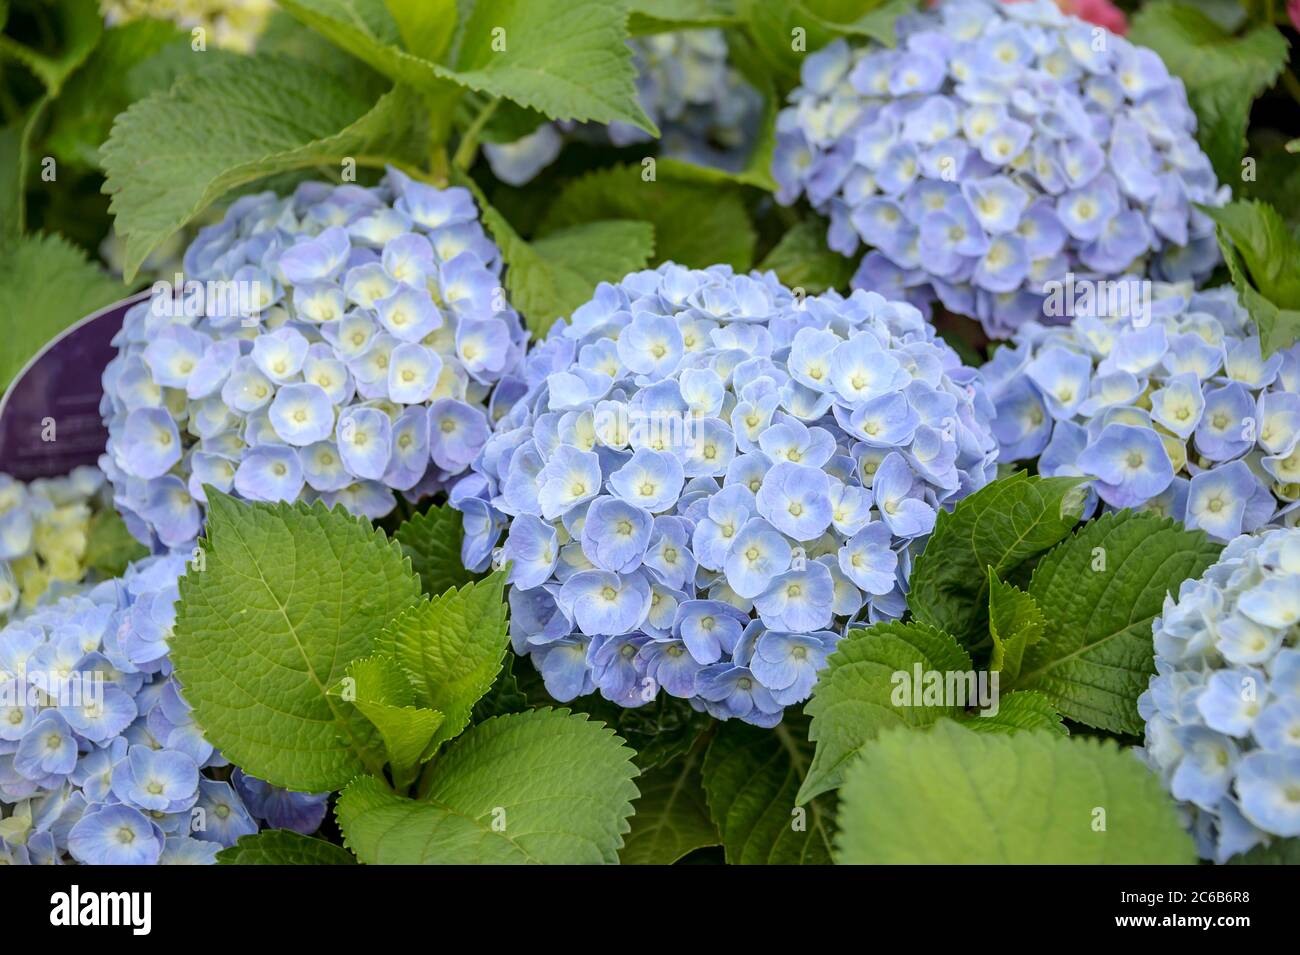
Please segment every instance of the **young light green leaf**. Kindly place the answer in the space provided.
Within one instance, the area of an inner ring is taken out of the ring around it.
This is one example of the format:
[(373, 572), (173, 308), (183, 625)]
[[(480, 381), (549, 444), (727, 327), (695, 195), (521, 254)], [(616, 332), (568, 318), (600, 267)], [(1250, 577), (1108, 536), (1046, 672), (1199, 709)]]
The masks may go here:
[(26, 363), (52, 339), (82, 318), (123, 296), (126, 290), (118, 281), (89, 262), (81, 251), (59, 235), (27, 235), (5, 245), (0, 261), (0, 315), (6, 316), (3, 346), (0, 350), (0, 394), (4, 391)]
[(962, 726), (976, 731), (1002, 733), (1010, 733), (1025, 730), (1047, 730), (1065, 736), (1070, 734), (1063, 723), (1061, 715), (1046, 697), (1035, 691), (1020, 690), (1000, 695), (997, 712), (984, 715), (978, 712), (968, 714), (959, 722)]
[(235, 845), (221, 850), (216, 857), (219, 865), (355, 865), (357, 860), (345, 849), (321, 839), (300, 834), (290, 830), (272, 829), (241, 837)]
[(1272, 85), (1287, 61), (1288, 44), (1276, 27), (1260, 23), (1238, 36), (1192, 5), (1164, 0), (1145, 4), (1133, 20), (1128, 39), (1157, 52), (1172, 73), (1183, 80), (1192, 106), (1200, 119), (1198, 138), (1222, 181), (1235, 181), (1242, 175), (1239, 164), (1245, 144), (1245, 133), (1253, 100)]
[(1019, 674), (1024, 653), (1027, 647), (1040, 639), (1046, 627), (1046, 622), (1032, 597), (1014, 586), (1000, 581), (991, 566), (988, 570), (989, 584), (989, 631), (993, 645), (990, 668), (1001, 673), (1001, 678), (1012, 684)]
[(698, 747), (678, 759), (646, 772), (637, 780), (641, 795), (634, 805), (635, 812), (619, 858), (623, 864), (669, 865), (698, 848), (718, 845), (721, 839), (710, 816), (703, 786), (702, 755)]
[(1068, 477), (1042, 478), (1020, 472), (995, 481), (959, 502), (952, 512), (940, 510), (934, 531), (923, 552), (916, 558), (907, 601), (915, 619), (950, 633), (963, 645), (971, 646), (987, 636), (988, 568), (992, 567), (1000, 579), (1065, 538), (1080, 518), (1084, 501), (1080, 479)]
[(895, 730), (882, 734), (849, 769), (841, 793), (836, 861), (848, 864), (1193, 864), (1196, 850), (1161, 782), (1127, 751), (1108, 740), (1073, 739), (1043, 732), (1007, 734), (977, 733), (949, 721), (942, 721), (926, 732)]
[(449, 67), (402, 49), (397, 45), (402, 31), (382, 0), (281, 0), (281, 6), (307, 25), (378, 70), (416, 89), (443, 95), (449, 84), (503, 97), (557, 119), (602, 122), (624, 121), (657, 135), (657, 130), (637, 101), (631, 53), (625, 45), (627, 11), (624, 3), (594, 0), (476, 0), (456, 35), (456, 62)]
[(807, 741), (807, 719), (789, 713), (775, 729), (761, 729), (733, 719), (719, 724), (706, 756), (702, 773), (710, 813), (721, 837), (728, 864), (825, 864), (831, 860), (833, 798), (826, 795), (803, 806), (796, 805), (796, 795), (812, 760), (812, 744)]
[(475, 575), (464, 567), (459, 556), (463, 537), (462, 514), (446, 504), (432, 507), (405, 520), (392, 535), (411, 562), (412, 568), (420, 577), (425, 593), (435, 597), (453, 587), (460, 587), (475, 579)]
[(427, 755), (432, 755), (439, 744), (456, 736), (469, 722), (474, 704), (488, 691), (500, 670), (509, 639), (506, 623), (507, 609), (503, 599), (505, 573), (499, 570), (482, 581), (451, 590), (411, 607), (386, 626), (375, 643), (378, 649), (392, 658), (405, 674), (413, 690), (412, 703), (445, 716), (428, 741)]
[(808, 739), (816, 744), (815, 756), (796, 797), (800, 804), (841, 785), (844, 769), (862, 747), (883, 729), (897, 725), (923, 727), (944, 716), (955, 717), (963, 711), (954, 701), (926, 704), (922, 692), (926, 673), (972, 672), (972, 658), (950, 635), (924, 624), (892, 622), (848, 633), (829, 657), (804, 711), (812, 718)]
[(359, 777), (341, 794), (336, 811), (346, 844), (367, 864), (499, 864), (522, 863), (583, 864), (616, 862), (637, 793), (632, 753), (608, 728), (563, 710), (542, 709), (491, 719), (470, 729), (434, 763), (422, 786), (425, 795), (417, 800), (401, 798), (374, 777)]
[[(656, 243), (653, 256), (656, 264), (669, 261), (697, 269), (720, 263), (730, 264), (737, 272), (750, 269), (756, 237), (742, 195), (735, 187), (671, 179), (672, 164), (660, 161), (656, 180), (644, 181), (640, 164), (622, 164), (590, 172), (566, 185), (544, 216), (538, 233), (545, 236), (585, 223), (605, 219), (634, 219), (653, 224)], [(684, 222), (690, 222), (690, 228), (682, 228)]]
[(457, 0), (385, 0), (385, 5), (397, 27), (403, 47), (411, 53), (426, 60), (439, 62), (450, 45), (458, 22)]
[[(350, 703), (378, 733), (382, 741), (384, 761), (390, 765), (395, 785), (403, 789), (414, 781), (416, 769), (434, 754), (437, 744), (435, 737), (444, 720), (444, 715), (436, 710), (417, 706), (415, 689), (397, 662), (385, 654), (374, 654), (349, 663), (346, 677), (330, 691), (345, 703)], [(358, 727), (353, 738), (365, 739), (365, 727)]]
[(344, 704), (326, 692), (341, 679), (352, 661), (370, 654), (381, 628), (420, 598), (419, 583), (397, 546), (363, 520), (321, 504), (245, 504), (212, 489), (208, 491), (209, 508), (202, 564), (182, 577), (171, 654), (178, 678), (206, 736), (232, 761), (252, 774), (289, 789), (318, 792), (338, 789), (366, 768), (367, 741), (354, 737), (355, 724)]
[(1041, 639), (1026, 649), (1015, 687), (1039, 690), (1069, 719), (1118, 733), (1141, 734), (1144, 726), (1135, 703), (1154, 670), (1151, 623), (1161, 611), (1166, 594), (1176, 593), (1182, 581), (1198, 577), (1217, 557), (1221, 548), (1203, 532), (1187, 530), (1174, 521), (1149, 513), (1126, 511), (1104, 515), (1091, 522), (1039, 561), (1028, 589), (1048, 624)]
[(285, 57), (260, 56), (227, 60), (136, 103), (119, 116), (101, 153), (117, 229), (126, 241), (124, 272), (129, 281), (152, 250), (228, 190), (275, 174), (321, 164), (338, 165), (343, 158), (364, 153), (374, 144), (400, 141), (415, 109), (412, 96), (400, 87), (376, 99), (368, 83), (349, 83), (308, 63)]
[(855, 268), (854, 262), (829, 249), (826, 244), (826, 225), (818, 219), (808, 219), (798, 223), (787, 232), (757, 267), (760, 271), (774, 270), (783, 284), (792, 287), (803, 287), (808, 293), (818, 294), (828, 289), (841, 289), (847, 287)]

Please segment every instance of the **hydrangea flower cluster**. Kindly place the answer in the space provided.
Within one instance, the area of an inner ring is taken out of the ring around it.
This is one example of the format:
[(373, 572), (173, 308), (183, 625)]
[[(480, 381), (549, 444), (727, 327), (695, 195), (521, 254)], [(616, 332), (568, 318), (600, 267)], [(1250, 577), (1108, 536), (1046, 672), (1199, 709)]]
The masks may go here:
[[(638, 75), (638, 98), (643, 109), (661, 131), (660, 155), (734, 172), (744, 168), (757, 137), (763, 109), (763, 97), (729, 62), (727, 40), (721, 30), (691, 30), (640, 37), (629, 41)], [(511, 185), (524, 185), (557, 158), (567, 135), (622, 147), (653, 141), (646, 131), (617, 120), (605, 126), (581, 125), (565, 122), (544, 124), (528, 135), (511, 143), (484, 144), (484, 153), (496, 177)]]
[[(787, 706), (807, 698), (824, 660), (849, 625), (901, 617), (914, 548), (933, 530), (937, 511), (987, 483), (996, 471), (991, 407), (978, 372), (964, 365), (914, 307), (859, 290), (846, 299), (835, 292), (805, 299), (782, 286), (773, 273), (738, 275), (725, 265), (698, 271), (668, 264), (604, 285), (530, 353), (523, 368), (526, 386), (450, 499), (465, 517), (464, 562), (472, 568), (509, 564), (511, 631), (516, 652), (531, 655), (553, 697), (564, 702), (594, 690), (624, 706), (637, 707), (664, 691), (714, 715), (772, 727)], [(505, 544), (493, 551), (507, 522)]]
[(1202, 857), (1222, 861), (1279, 837), (1300, 837), (1300, 626), (1300, 529), (1288, 528), (1234, 539), (1201, 579), (1183, 582), (1177, 601), (1167, 596), (1163, 614), (1153, 624), (1157, 673), (1137, 703), (1146, 725), (1144, 757), (1185, 808)]
[(273, 0), (101, 0), (101, 9), (109, 25), (145, 18), (169, 20), (188, 30), (203, 28), (207, 41), (220, 48), (242, 53), (252, 52), (274, 9)]
[(1119, 294), (1091, 299), (1068, 326), (1048, 326), (1034, 320), (1021, 326), (1012, 343), (998, 349), (983, 371), (998, 413), (993, 429), (999, 443), (1001, 464), (1038, 458), (1039, 474), (1091, 476), (1096, 495), (1108, 508), (1152, 508), (1224, 541), (1282, 519), (1293, 519), (1300, 496), (1300, 346), (1264, 358), (1249, 318), (1230, 286), (1192, 294), (1177, 286), (1152, 286), (1134, 279), (1115, 284)]
[(173, 298), (166, 282), (129, 311), (116, 341), (120, 351), (104, 373), (104, 412), (110, 436), (101, 464), (114, 486), (116, 504), (136, 537), (168, 548), (185, 547), (199, 532), (205, 483), (249, 500), (321, 499), (375, 519), (392, 510), (397, 490), (413, 499), (439, 489), (467, 467), (489, 437), (489, 393), (518, 366), (528, 335), (503, 296), (500, 254), (481, 226), (472, 196), (465, 188), (438, 189), (391, 170), (380, 187), (304, 183), (288, 199), (265, 193), (238, 199), (220, 224), (203, 229), (186, 252), (183, 296)]
[(95, 467), (78, 467), (67, 476), (24, 483), (0, 472), (0, 621), (30, 608), (52, 588), (76, 584), (84, 578), (88, 534), (93, 513), (108, 504), (104, 475)]
[(234, 771), (202, 736), (171, 672), (167, 655), (179, 575), (184, 572), (185, 557), (174, 554), (143, 558), (120, 577), (38, 609), (0, 632), (0, 863), (55, 863), (68, 858), (90, 864), (211, 863), (219, 849), (258, 829), (259, 822), (309, 833), (320, 827), (327, 796), (285, 792)]
[(978, 318), (991, 337), (1005, 337), (1022, 322), (1043, 314), (1044, 284), (1073, 273), (1085, 278), (1113, 277), (1133, 272), (1171, 281), (1206, 277), (1219, 257), (1212, 222), (1193, 205), (1222, 202), (1212, 165), (1195, 141), (1196, 120), (1182, 86), (1155, 53), (1060, 12), (1049, 0), (1002, 4), (986, 0), (947, 0), (932, 10), (898, 20), (899, 49), (872, 45), (855, 49), (840, 39), (805, 59), (800, 86), (778, 118), (773, 170), (781, 203), (793, 203), (802, 195), (830, 219), (828, 244), (845, 256), (870, 246), (852, 282), (927, 306), (935, 296), (951, 311)]

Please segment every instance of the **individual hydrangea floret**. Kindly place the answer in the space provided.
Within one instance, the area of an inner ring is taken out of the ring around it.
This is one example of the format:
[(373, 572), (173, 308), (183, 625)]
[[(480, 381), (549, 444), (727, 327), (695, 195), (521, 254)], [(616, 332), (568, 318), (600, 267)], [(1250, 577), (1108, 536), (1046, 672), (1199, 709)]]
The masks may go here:
[(902, 616), (913, 553), (934, 527), (936, 512), (988, 482), (995, 470), (990, 406), (979, 373), (964, 365), (913, 306), (863, 291), (805, 298), (782, 286), (773, 273), (738, 275), (724, 265), (696, 271), (670, 264), (598, 287), (593, 297), (530, 352), (523, 369), (526, 385), (449, 499), (465, 515), (464, 562), (473, 569), (509, 564), (512, 639), (517, 653), (531, 655), (552, 695), (563, 702), (594, 690), (625, 707), (642, 706), (662, 690), (718, 717), (774, 726), (785, 707), (808, 698), (818, 669), (848, 627)]
[(998, 349), (983, 371), (998, 413), (993, 425), (1003, 465), (1037, 458), (1040, 475), (1090, 476), (1095, 494), (1106, 507), (1152, 509), (1225, 541), (1275, 522), (1294, 522), (1300, 497), (1300, 345), (1262, 358), (1259, 337), (1230, 287), (1195, 293), (1176, 285), (1155, 285), (1134, 279), (1110, 284), (1106, 295), (1080, 296), (1072, 326), (1049, 326), (1035, 320), (1020, 326), (1012, 342)]
[(91, 522), (94, 514), (111, 504), (104, 476), (96, 467), (76, 467), (69, 475), (55, 478), (39, 478), (26, 484), (0, 472), (0, 623), (35, 606), (44, 595), (81, 582), (86, 574), (85, 561)]
[(869, 247), (853, 280), (854, 287), (875, 288), (925, 307), (936, 297), (952, 312), (978, 318), (992, 337), (1004, 337), (1026, 320), (1043, 314), (1045, 285), (1071, 273), (1087, 279), (1146, 273), (1167, 281), (1206, 277), (1218, 258), (1213, 224), (1195, 205), (1223, 202), (1212, 166), (1195, 139), (1196, 121), (1183, 87), (1154, 52), (1062, 13), (1048, 0), (1003, 5), (989, 0), (947, 0), (933, 9), (898, 19), (898, 48), (835, 41), (804, 60), (800, 85), (778, 117), (773, 172), (784, 204), (804, 196), (829, 219), (828, 245), (845, 256)]
[[(763, 111), (763, 97), (729, 61), (727, 39), (721, 30), (704, 29), (650, 35), (629, 40), (637, 70), (638, 99), (644, 111), (661, 131), (658, 154), (732, 172), (743, 169), (756, 142)], [(485, 143), (483, 151), (496, 177), (511, 185), (526, 184), (558, 157), (567, 136), (622, 147), (653, 141), (647, 132), (620, 120), (604, 126), (577, 125), (567, 121), (543, 124), (527, 136), (510, 143)]]
[(0, 863), (56, 863), (70, 860), (90, 864), (211, 863), (217, 852), (263, 824), (310, 833), (321, 825), (327, 796), (286, 792), (234, 772), (198, 729), (172, 673), (167, 653), (177, 598), (177, 578), (186, 568), (183, 554), (150, 556), (132, 565), (124, 576), (41, 607), (0, 632)]
[(1156, 672), (1137, 704), (1146, 726), (1143, 755), (1184, 809), (1202, 857), (1220, 862), (1280, 838), (1300, 838), (1300, 579), (1300, 529), (1290, 528), (1235, 538), (1200, 579), (1183, 582), (1177, 600), (1167, 596), (1163, 613), (1153, 624)]
[(503, 294), (500, 253), (482, 229), (471, 193), (462, 188), (438, 189), (391, 170), (377, 188), (307, 182), (286, 199), (267, 193), (238, 199), (219, 224), (203, 229), (186, 252), (183, 297), (165, 283), (129, 311), (116, 341), (119, 351), (103, 375), (109, 443), (100, 464), (113, 482), (116, 504), (137, 538), (167, 548), (185, 547), (199, 531), (206, 484), (253, 501), (321, 500), (376, 519), (392, 510), (398, 491), (413, 499), (440, 489), (466, 468), (488, 437), (491, 390), (515, 371), (528, 336)]

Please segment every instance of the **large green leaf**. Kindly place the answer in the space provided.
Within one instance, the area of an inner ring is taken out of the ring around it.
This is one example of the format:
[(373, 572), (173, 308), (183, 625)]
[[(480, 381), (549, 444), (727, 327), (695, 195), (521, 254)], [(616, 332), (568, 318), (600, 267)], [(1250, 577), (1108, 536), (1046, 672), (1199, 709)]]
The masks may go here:
[(625, 164), (592, 171), (566, 185), (547, 212), (538, 231), (543, 235), (557, 234), (584, 223), (607, 219), (638, 220), (653, 224), (655, 241), (655, 263), (670, 261), (696, 269), (715, 264), (729, 264), (739, 272), (751, 268), (756, 237), (742, 194), (735, 187), (673, 179), (666, 170), (673, 168), (665, 160), (655, 181), (645, 181), (639, 164)]
[(635, 813), (619, 859), (624, 864), (671, 864), (696, 849), (719, 844), (720, 838), (710, 815), (703, 786), (702, 753), (698, 747), (678, 759), (645, 772), (637, 781), (641, 794), (634, 805)]
[(446, 716), (430, 739), (431, 752), (442, 742), (455, 737), (469, 722), (474, 704), (489, 690), (501, 668), (503, 657), (509, 643), (506, 605), (503, 599), (505, 572), (498, 571), (484, 580), (421, 601), (391, 622), (377, 638), (377, 647), (399, 664), (412, 685), (416, 704)]
[(207, 738), (238, 766), (274, 784), (301, 791), (337, 790), (364, 769), (378, 769), (365, 757), (368, 742), (357, 738), (347, 707), (327, 691), (343, 678), (351, 661), (370, 654), (382, 627), (420, 598), (419, 582), (396, 545), (365, 521), (337, 508), (327, 511), (322, 504), (245, 504), (211, 489), (202, 564), (182, 577), (171, 654), (178, 678)]
[(306, 62), (285, 57), (260, 56), (223, 61), (135, 104), (119, 116), (101, 154), (117, 230), (126, 240), (124, 272), (129, 280), (154, 248), (229, 190), (275, 174), (320, 165), (338, 166), (342, 159), (366, 153), (373, 145), (390, 150), (383, 154), (395, 158), (405, 146), (401, 132), (409, 127), (415, 108), (415, 97), (398, 88), (375, 100), (369, 83), (349, 83)]
[(1068, 738), (1041, 732), (1006, 734), (975, 733), (948, 720), (927, 731), (892, 730), (880, 736), (848, 771), (841, 794), (836, 851), (837, 862), (855, 864), (1163, 864), (1196, 862), (1195, 847), (1161, 781), (1128, 751), (1109, 741)]
[(453, 67), (418, 56), (399, 47), (403, 24), (410, 40), (414, 21), (405, 15), (396, 22), (382, 0), (281, 0), (281, 7), (349, 52), (400, 82), (428, 92), (444, 95), (449, 84), (509, 99), (553, 118), (601, 122), (624, 121), (653, 133), (658, 132), (637, 101), (631, 54), (625, 45), (628, 8), (618, 0), (475, 0), (458, 32)]
[(1151, 624), (1162, 609), (1166, 594), (1176, 594), (1182, 581), (1198, 577), (1217, 557), (1222, 548), (1201, 531), (1188, 531), (1175, 521), (1149, 513), (1128, 511), (1108, 514), (1084, 526), (1072, 538), (1046, 555), (1036, 567), (1029, 589), (1047, 624), (1041, 640), (1026, 647), (1016, 687), (1040, 690), (1067, 718), (1116, 732), (1141, 735), (1144, 726), (1135, 703), (1155, 669)]
[(354, 865), (357, 861), (346, 849), (320, 839), (281, 829), (273, 829), (241, 837), (234, 845), (218, 852), (217, 861), (223, 865)]
[(762, 729), (732, 719), (719, 725), (703, 764), (703, 780), (710, 812), (720, 834), (727, 861), (734, 864), (825, 864), (831, 860), (833, 798), (824, 796), (803, 806), (796, 805), (796, 796), (812, 759), (812, 744), (807, 741), (807, 720), (789, 713), (775, 729)]
[(1084, 502), (1080, 478), (1038, 478), (1019, 472), (991, 483), (958, 503), (952, 512), (941, 511), (928, 544), (916, 560), (910, 582), (908, 603), (915, 619), (949, 632), (967, 647), (983, 640), (987, 634), (988, 567), (1004, 580), (1016, 568), (1064, 539), (1079, 520)]
[(363, 863), (376, 864), (616, 863), (637, 791), (631, 751), (606, 727), (565, 711), (544, 709), (494, 718), (471, 728), (437, 760), (425, 782), (425, 797), (415, 801), (398, 796), (373, 776), (356, 779), (341, 795), (336, 812), (347, 844)]
[(1060, 714), (1047, 698), (1038, 692), (1029, 690), (1021, 690), (999, 695), (997, 710), (972, 714), (959, 721), (962, 726), (977, 731), (999, 733), (1012, 733), (1024, 730), (1047, 730), (1063, 736), (1069, 735)]
[(28, 235), (5, 245), (0, 255), (0, 316), (4, 316), (4, 343), (0, 350), (0, 394), (4, 391), (23, 366), (53, 338), (83, 317), (123, 296), (126, 291), (119, 282), (86, 260), (82, 252), (58, 235)]
[[(808, 738), (817, 744), (814, 758), (797, 796), (800, 803), (840, 786), (845, 768), (863, 746), (884, 729), (895, 726), (924, 727), (943, 717), (957, 717), (962, 711), (954, 702), (926, 705), (912, 696), (921, 692), (914, 679), (916, 671), (944, 673), (972, 671), (971, 657), (951, 636), (928, 625), (916, 623), (887, 623), (852, 632), (840, 641), (820, 675), (805, 711), (812, 719)], [(910, 689), (906, 698), (899, 694), (898, 674), (905, 676)]]

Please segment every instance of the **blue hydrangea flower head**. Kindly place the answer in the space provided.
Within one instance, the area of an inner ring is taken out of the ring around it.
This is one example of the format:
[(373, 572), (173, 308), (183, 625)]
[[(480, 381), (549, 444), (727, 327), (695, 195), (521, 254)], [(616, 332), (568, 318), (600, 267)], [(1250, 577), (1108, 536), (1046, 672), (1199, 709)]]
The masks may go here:
[(438, 189), (391, 170), (378, 187), (305, 183), (286, 199), (267, 193), (238, 199), (219, 224), (202, 229), (185, 254), (183, 286), (158, 283), (151, 298), (131, 308), (116, 341), (118, 353), (103, 375), (109, 442), (100, 464), (112, 482), (116, 504), (135, 536), (159, 549), (186, 547), (201, 527), (205, 484), (253, 501), (321, 499), (378, 518), (393, 509), (399, 492), (413, 500), (443, 488), (465, 469), (487, 439), (492, 390), (514, 378), (528, 335), (501, 290), (501, 256), (482, 228), (472, 196), (462, 188)]
[(1074, 290), (1073, 325), (1059, 326), (1028, 320), (982, 369), (998, 413), (993, 426), (1003, 465), (1037, 458), (1039, 474), (1093, 477), (1094, 502), (1109, 508), (1154, 509), (1224, 541), (1275, 523), (1295, 524), (1300, 508), (1300, 345), (1262, 358), (1259, 338), (1233, 290), (1228, 287), (1193, 293), (1186, 286), (1126, 279)]
[[(659, 154), (733, 172), (743, 169), (757, 140), (763, 112), (763, 97), (730, 62), (727, 39), (722, 30), (700, 29), (637, 37), (628, 41), (637, 71), (638, 99), (643, 109), (660, 130)], [(496, 177), (511, 185), (524, 185), (555, 160), (569, 137), (622, 147), (653, 141), (645, 131), (618, 120), (606, 126), (580, 125), (565, 121), (544, 124), (516, 142), (484, 144), (484, 153)]]
[(529, 352), (520, 372), (525, 384), (449, 497), (465, 516), (464, 563), (475, 569), (508, 564), (513, 648), (533, 659), (552, 695), (563, 702), (594, 691), (624, 706), (641, 706), (663, 691), (715, 716), (774, 726), (785, 707), (806, 699), (827, 655), (848, 627), (902, 616), (912, 554), (931, 532), (937, 512), (985, 484), (995, 472), (991, 406), (980, 373), (964, 365), (913, 306), (866, 291), (805, 298), (782, 286), (772, 273), (741, 275), (724, 266), (694, 271), (670, 263), (605, 284)]
[(1167, 596), (1163, 613), (1153, 624), (1157, 672), (1137, 703), (1146, 725), (1143, 756), (1180, 803), (1202, 856), (1220, 862), (1276, 839), (1300, 837), (1300, 665), (1296, 635), (1300, 617), (1300, 529), (1286, 528), (1235, 538), (1200, 579), (1185, 581), (1176, 599)]
[(778, 201), (791, 205), (802, 196), (829, 219), (828, 245), (847, 256), (867, 247), (853, 286), (886, 290), (925, 309), (936, 298), (950, 311), (979, 319), (991, 337), (1004, 338), (1026, 320), (1043, 315), (1045, 284), (1071, 273), (1090, 280), (1145, 273), (1169, 281), (1206, 278), (1218, 258), (1213, 224), (1194, 204), (1220, 204), (1226, 196), (1195, 137), (1196, 121), (1183, 87), (1153, 52), (1061, 12), (1051, 0), (1005, 4), (991, 0), (946, 0), (932, 9), (898, 19), (898, 47), (854, 46), (842, 38), (805, 57), (800, 84), (778, 117), (773, 166)]
[(44, 604), (0, 629), (0, 860), (17, 863), (154, 864), (162, 862), (212, 863), (218, 850), (265, 825), (312, 833), (324, 817), (327, 795), (284, 792), (236, 771), (236, 789), (226, 780), (230, 766), (202, 736), (172, 674), (166, 648), (174, 619), (178, 577), (185, 569), (185, 556), (175, 553), (144, 558), (130, 566), (125, 575)]

